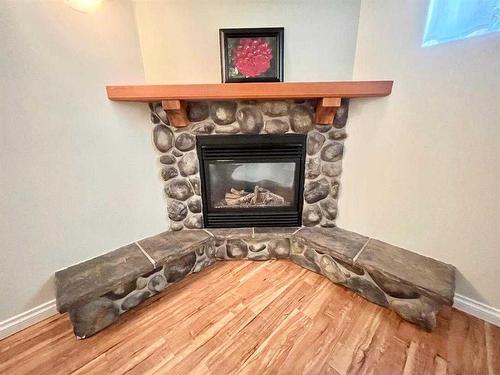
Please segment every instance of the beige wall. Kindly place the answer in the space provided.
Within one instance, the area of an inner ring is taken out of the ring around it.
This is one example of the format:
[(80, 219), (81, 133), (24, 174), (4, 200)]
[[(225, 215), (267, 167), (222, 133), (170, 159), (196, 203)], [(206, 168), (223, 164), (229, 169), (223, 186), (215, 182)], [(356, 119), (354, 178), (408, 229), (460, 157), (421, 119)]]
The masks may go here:
[(179, 0), (145, 1), (136, 0), (136, 15), (145, 68), (146, 80), (151, 83), (220, 83), (219, 28), (240, 27), (285, 27), (285, 81), (351, 80), (352, 74), (360, 0), (354, 0), (209, 0)]
[(99, 12), (91, 14), (77, 13), (62, 2), (30, 2), (0, 1), (0, 35), (2, 50), (0, 54), (0, 239), (0, 321), (50, 300), (54, 297), (51, 278), (55, 270), (84, 260), (150, 234), (161, 231), (167, 225), (156, 158), (150, 139), (151, 133), (147, 106), (112, 103), (106, 99), (104, 87), (106, 83), (138, 83), (144, 80), (141, 56), (132, 3), (120, 0), (104, 2)]
[(353, 102), (348, 123), (349, 136), (346, 144), (338, 225), (388, 241), (455, 265), (459, 270), (457, 292), (500, 309), (500, 188), (500, 33), (424, 48), (421, 43), (427, 5), (424, 1), (378, 0), (363, 0), (361, 8), (353, 79), (395, 79), (393, 94), (387, 98)]

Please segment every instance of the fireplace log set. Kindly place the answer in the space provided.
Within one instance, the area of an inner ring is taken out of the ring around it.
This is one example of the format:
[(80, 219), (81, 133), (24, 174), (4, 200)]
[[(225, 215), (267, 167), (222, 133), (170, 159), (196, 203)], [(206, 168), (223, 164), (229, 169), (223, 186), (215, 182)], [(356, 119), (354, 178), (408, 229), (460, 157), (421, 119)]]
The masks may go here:
[(280, 206), (285, 205), (285, 199), (281, 196), (270, 191), (270, 190), (260, 187), (256, 185), (253, 192), (248, 192), (244, 190), (239, 190), (232, 188), (225, 194), (225, 198), (221, 205), (236, 206)]

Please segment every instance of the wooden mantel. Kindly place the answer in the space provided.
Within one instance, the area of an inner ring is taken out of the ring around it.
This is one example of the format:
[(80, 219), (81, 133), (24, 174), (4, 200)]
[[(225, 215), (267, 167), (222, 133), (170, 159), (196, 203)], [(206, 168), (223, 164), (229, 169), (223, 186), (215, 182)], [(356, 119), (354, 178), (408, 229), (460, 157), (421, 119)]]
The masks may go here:
[(186, 113), (186, 101), (213, 100), (256, 100), (307, 99), (318, 99), (315, 116), (315, 122), (319, 124), (331, 124), (333, 120), (341, 98), (356, 98), (388, 96), (392, 90), (393, 81), (345, 81), (341, 82), (259, 83), (196, 84), (190, 85), (148, 85), (126, 86), (106, 86), (108, 98), (115, 101), (150, 102), (161, 101), (163, 107), (167, 112), (171, 125), (179, 127), (186, 126), (189, 122)]

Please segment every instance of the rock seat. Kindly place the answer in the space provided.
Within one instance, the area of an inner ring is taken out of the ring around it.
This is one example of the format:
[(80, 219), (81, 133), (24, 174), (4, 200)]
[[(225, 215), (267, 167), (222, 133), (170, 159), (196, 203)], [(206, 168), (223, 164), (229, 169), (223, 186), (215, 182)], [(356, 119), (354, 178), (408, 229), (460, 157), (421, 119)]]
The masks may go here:
[(118, 316), (191, 273), (198, 272), (219, 260), (231, 260), (246, 259), (255, 260), (288, 259), (303, 267), (323, 275), (333, 282), (349, 288), (370, 301), (392, 309), (402, 317), (431, 331), (436, 325), (436, 314), (443, 304), (452, 305), (455, 283), (454, 267), (449, 265), (356, 233), (339, 228), (316, 228), (248, 228), (169, 231), (139, 241), (93, 259), (57, 272), (55, 276), (57, 303), (59, 312), (69, 312), (76, 335), (81, 338), (90, 336), (117, 320)]

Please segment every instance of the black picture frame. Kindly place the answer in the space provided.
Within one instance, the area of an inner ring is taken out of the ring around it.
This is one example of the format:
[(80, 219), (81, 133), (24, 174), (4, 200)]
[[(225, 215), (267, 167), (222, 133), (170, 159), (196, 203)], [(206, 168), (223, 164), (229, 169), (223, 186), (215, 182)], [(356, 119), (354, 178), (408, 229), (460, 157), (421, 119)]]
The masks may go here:
[[(274, 28), (237, 28), (219, 29), (221, 64), (221, 80), (223, 83), (250, 82), (284, 82), (284, 68), (283, 64), (284, 56), (284, 27), (276, 27)], [(266, 44), (271, 51), (272, 58), (269, 61), (270, 67), (258, 76), (247, 76), (243, 73), (239, 72), (233, 61), (233, 48), (236, 48), (234, 43), (241, 43), (241, 38), (263, 38)]]

